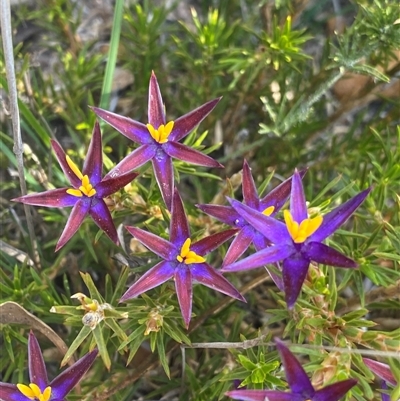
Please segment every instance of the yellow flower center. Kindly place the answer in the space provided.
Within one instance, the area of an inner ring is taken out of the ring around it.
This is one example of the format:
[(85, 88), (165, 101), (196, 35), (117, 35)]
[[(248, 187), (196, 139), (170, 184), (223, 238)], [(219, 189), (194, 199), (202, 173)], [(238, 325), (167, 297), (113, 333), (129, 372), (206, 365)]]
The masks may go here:
[(289, 233), (295, 243), (302, 243), (316, 231), (320, 226), (322, 224), (323, 218), (321, 215), (319, 215), (311, 219), (308, 218), (302, 221), (300, 224), (294, 221), (289, 210), (284, 210), (284, 219)]
[(189, 237), (184, 243), (182, 246), (181, 250), (180, 255), (177, 256), (177, 260), (180, 262), (184, 262), (186, 264), (198, 263), (202, 263), (205, 262), (205, 258), (196, 254), (195, 252), (190, 250), (191, 241)]
[(275, 208), (274, 206), (270, 206), (266, 208), (262, 213), (267, 216), (270, 216), (273, 212)]
[(44, 401), (48, 401), (50, 400), (51, 392), (51, 388), (50, 386), (46, 387), (46, 389), (42, 393), (39, 387), (35, 384), (30, 382), (29, 386), (22, 384), (17, 384), (17, 387), (20, 392), (31, 400)]
[(71, 159), (69, 156), (66, 156), (66, 160), (69, 166), (76, 176), (80, 179), (82, 184), (79, 188), (80, 189), (68, 189), (67, 192), (69, 194), (77, 197), (81, 197), (84, 195), (91, 197), (95, 195), (96, 191), (91, 184), (88, 176), (86, 175), (83, 176), (82, 172), (81, 172), (77, 166)]
[(161, 125), (156, 129), (150, 124), (146, 125), (152, 138), (159, 143), (165, 143), (168, 141), (168, 137), (170, 134), (172, 130), (174, 125), (174, 121), (170, 121), (165, 125)]

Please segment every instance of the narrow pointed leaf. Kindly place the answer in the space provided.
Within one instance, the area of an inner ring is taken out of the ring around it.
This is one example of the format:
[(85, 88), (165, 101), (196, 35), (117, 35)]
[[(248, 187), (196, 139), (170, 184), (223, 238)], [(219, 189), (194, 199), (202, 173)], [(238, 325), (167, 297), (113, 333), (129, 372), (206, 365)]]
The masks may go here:
[(204, 119), (215, 107), (222, 98), (217, 98), (206, 103), (192, 111), (184, 115), (175, 120), (174, 127), (169, 137), (171, 141), (179, 141), (190, 133), (195, 127), (201, 123)]
[(318, 242), (308, 242), (304, 247), (304, 251), (310, 259), (315, 262), (332, 266), (348, 268), (355, 268), (358, 266), (356, 262), (344, 255), (338, 251), (322, 243)]
[(93, 129), (92, 136), (85, 160), (84, 165), (82, 171), (83, 175), (88, 175), (91, 184), (94, 186), (100, 182), (102, 178), (103, 159), (102, 156), (102, 143), (100, 127), (99, 123), (96, 121)]
[(117, 114), (95, 107), (91, 107), (95, 114), (118, 131), (129, 139), (142, 145), (145, 144), (150, 144), (154, 142), (145, 124), (139, 122), (129, 118), (121, 116)]
[(124, 302), (129, 299), (136, 297), (141, 294), (163, 283), (169, 279), (173, 277), (175, 269), (174, 265), (170, 262), (166, 261), (162, 261), (154, 266), (135, 282), (125, 293), (121, 298), (119, 302)]
[(83, 342), (88, 336), (91, 332), (91, 330), (89, 326), (83, 326), (81, 330), (75, 338), (71, 345), (69, 347), (61, 362), (60, 366), (62, 367), (66, 364), (67, 364), (69, 360)]
[(103, 329), (102, 325), (97, 324), (95, 327), (92, 331), (99, 353), (106, 368), (109, 372), (111, 366), (111, 362), (110, 357), (108, 351), (107, 345), (104, 339), (103, 333)]
[(169, 260), (178, 254), (178, 251), (174, 245), (170, 242), (156, 235), (138, 228), (130, 226), (124, 226), (128, 231), (146, 247), (159, 256), (164, 259)]
[(170, 141), (163, 145), (164, 151), (171, 157), (193, 164), (213, 168), (223, 168), (223, 165), (218, 162), (209, 156), (202, 153), (192, 148), (178, 142)]

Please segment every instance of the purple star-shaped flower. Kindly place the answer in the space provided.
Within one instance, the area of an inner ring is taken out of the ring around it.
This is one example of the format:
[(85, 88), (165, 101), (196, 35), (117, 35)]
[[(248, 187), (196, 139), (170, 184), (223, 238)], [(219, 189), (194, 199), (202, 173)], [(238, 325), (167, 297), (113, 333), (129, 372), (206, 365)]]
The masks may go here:
[[(231, 206), (207, 204), (201, 204), (196, 206), (206, 213), (233, 227), (238, 228), (238, 233), (228, 250), (223, 261), (223, 266), (234, 263), (248, 248), (252, 241), (257, 251), (261, 250), (271, 245), (271, 242), (260, 232), (250, 224)], [(256, 186), (249, 165), (245, 159), (243, 165), (242, 190), (244, 204), (251, 208), (268, 216), (273, 217), (282, 207), (290, 195), (292, 178), (287, 179), (261, 199), (259, 198)], [(267, 269), (269, 273), (279, 288), (283, 290), (283, 284), (281, 278)], [(304, 176), (306, 170), (299, 173)]]
[(227, 392), (226, 395), (236, 400), (251, 401), (339, 401), (358, 381), (354, 379), (349, 379), (329, 385), (319, 390), (315, 390), (312, 385), (309, 378), (297, 359), (281, 341), (276, 339), (276, 345), (281, 358), (291, 392), (285, 392), (274, 390), (235, 390)]
[[(386, 364), (367, 358), (363, 358), (363, 361), (368, 368), (376, 375), (382, 380), (381, 388), (384, 390), (388, 390), (386, 383), (390, 383), (391, 385), (396, 386), (397, 385), (397, 381), (391, 371), (390, 367)], [(390, 395), (382, 393), (382, 401), (390, 401)]]
[(0, 401), (30, 401), (34, 400), (47, 401), (66, 401), (65, 397), (82, 378), (93, 363), (98, 353), (97, 349), (88, 353), (67, 369), (60, 374), (53, 380), (49, 383), (45, 366), (41, 350), (37, 340), (32, 331), (29, 333), (28, 346), (28, 360), (30, 381), (30, 385), (18, 384), (17, 385), (0, 382)]
[(228, 272), (252, 269), (270, 263), (282, 262), (282, 272), (286, 301), (289, 308), (293, 307), (299, 295), (311, 261), (338, 267), (351, 268), (358, 267), (356, 262), (334, 249), (322, 243), (322, 242), (345, 222), (363, 201), (371, 190), (369, 189), (363, 191), (348, 201), (334, 209), (323, 217), (319, 215), (313, 218), (308, 217), (306, 202), (300, 174), (296, 170), (292, 180), (290, 204), (290, 210), (284, 210), (285, 223), (265, 215), (235, 200), (228, 199), (235, 210), (256, 229), (262, 233), (273, 245), (257, 252), (250, 256), (232, 264), (224, 266), (221, 271)]
[(214, 108), (221, 98), (209, 101), (196, 109), (175, 120), (167, 123), (163, 101), (155, 74), (152, 72), (149, 87), (148, 114), (148, 125), (93, 106), (93, 111), (102, 119), (131, 140), (141, 145), (122, 160), (108, 173), (105, 177), (116, 177), (139, 167), (148, 161), (152, 161), (154, 173), (166, 206), (171, 211), (174, 183), (174, 178), (172, 158), (179, 159), (191, 163), (208, 167), (223, 167), (222, 165), (210, 157), (179, 142), (193, 130)]
[(206, 263), (204, 256), (232, 237), (236, 233), (236, 229), (229, 229), (202, 239), (192, 244), (190, 238), (189, 226), (178, 190), (174, 190), (170, 227), (170, 242), (164, 239), (141, 229), (133, 227), (126, 227), (129, 232), (148, 248), (162, 258), (163, 260), (154, 266), (129, 288), (119, 301), (123, 302), (159, 285), (174, 277), (178, 300), (186, 327), (190, 325), (192, 307), (192, 281), (196, 281), (202, 284), (232, 297), (245, 302), (244, 298), (233, 285), (216, 270)]
[(118, 244), (118, 236), (111, 215), (103, 198), (113, 194), (136, 178), (137, 173), (130, 173), (106, 180), (102, 178), (102, 143), (100, 125), (96, 122), (82, 172), (63, 150), (57, 141), (51, 140), (52, 147), (59, 163), (64, 173), (74, 188), (63, 188), (46, 191), (38, 194), (29, 194), (12, 200), (31, 205), (47, 207), (73, 207), (64, 229), (56, 246), (56, 252), (67, 243), (79, 228), (85, 218), (89, 214), (97, 225), (101, 229), (108, 235), (111, 240)]

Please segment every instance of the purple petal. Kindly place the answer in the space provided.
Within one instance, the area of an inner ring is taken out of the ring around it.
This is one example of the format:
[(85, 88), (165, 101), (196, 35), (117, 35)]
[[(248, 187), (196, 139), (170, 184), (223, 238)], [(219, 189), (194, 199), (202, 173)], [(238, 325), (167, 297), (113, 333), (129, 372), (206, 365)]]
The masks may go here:
[(170, 157), (159, 147), (152, 161), (154, 174), (164, 201), (168, 209), (171, 210), (172, 206), (172, 202), (174, 183), (174, 175), (172, 161)]
[(272, 242), (278, 244), (285, 243), (292, 243), (292, 240), (288, 232), (287, 228), (285, 224), (271, 217), (265, 215), (233, 199), (227, 198), (230, 203), (235, 210), (250, 224), (258, 231), (264, 235), (268, 239)]
[[(234, 227), (240, 227), (240, 225), (235, 222), (244, 221), (241, 217), (231, 206), (227, 206), (208, 204), (198, 204), (197, 207), (205, 213), (225, 223)], [(247, 225), (247, 221), (245, 224)]]
[(287, 258), (293, 254), (293, 247), (290, 245), (283, 244), (281, 245), (276, 245), (266, 248), (251, 255), (239, 261), (229, 265), (224, 265), (220, 271), (227, 272), (231, 272), (235, 271), (248, 270), (263, 266), (269, 263), (275, 263), (279, 261), (283, 260)]
[(298, 254), (284, 260), (283, 259), (282, 268), (282, 274), (285, 291), (285, 296), (288, 308), (291, 309), (294, 305), (299, 295), (306, 276), (308, 271), (310, 261), (299, 254)]
[(134, 180), (138, 175), (138, 173), (132, 172), (131, 173), (127, 173), (123, 175), (117, 176), (116, 178), (112, 178), (104, 180), (97, 184), (95, 188), (96, 192), (96, 197), (100, 198), (104, 198), (116, 192)]
[(203, 120), (215, 107), (222, 98), (217, 98), (206, 103), (192, 111), (182, 116), (175, 120), (173, 129), (169, 137), (170, 141), (178, 141), (183, 138), (191, 132), (196, 126), (200, 124)]
[(119, 244), (118, 236), (109, 210), (107, 206), (103, 200), (95, 198), (97, 199), (92, 201), (92, 205), (89, 211), (90, 215), (98, 227), (104, 231), (107, 235), (115, 244)]
[(177, 189), (175, 189), (173, 199), (170, 227), (170, 241), (174, 244), (180, 248), (183, 244), (190, 236), (190, 231), (189, 226), (183, 205), (182, 200)]
[(216, 270), (210, 266), (206, 263), (200, 263), (196, 264), (191, 264), (190, 266), (193, 279), (202, 284), (212, 289), (216, 290), (233, 298), (237, 299), (241, 301), (246, 302), (245, 298), (241, 295), (239, 291), (224, 277)]
[(304, 397), (290, 393), (286, 393), (278, 391), (270, 390), (233, 390), (225, 393), (225, 395), (236, 400), (245, 401), (304, 401)]
[(173, 257), (177, 255), (178, 251), (174, 245), (168, 241), (156, 235), (138, 228), (130, 226), (125, 226), (126, 229), (137, 239), (145, 246), (153, 252), (162, 258), (166, 260), (173, 260)]
[(396, 387), (397, 383), (397, 382), (389, 366), (389, 365), (381, 363), (371, 359), (367, 358), (363, 358), (363, 360), (366, 366), (375, 374), (380, 378)]
[(98, 353), (98, 349), (94, 349), (94, 350), (88, 353), (56, 377), (50, 384), (52, 391), (51, 399), (60, 399), (64, 398), (81, 379), (94, 362)]
[(66, 160), (66, 155), (60, 144), (56, 141), (52, 139), (51, 140), (51, 144), (54, 151), (57, 159), (64, 173), (67, 177), (74, 188), (79, 188), (80, 184), (81, 186), (81, 181), (70, 168)]
[(103, 179), (104, 181), (110, 178), (115, 178), (122, 175), (128, 173), (144, 164), (155, 156), (158, 146), (152, 145), (150, 144), (141, 146), (133, 151), (117, 164)]
[(88, 213), (91, 205), (91, 201), (90, 198), (85, 197), (79, 198), (72, 210), (65, 227), (60, 237), (56, 246), (55, 251), (57, 251), (65, 245), (77, 231)]
[(229, 229), (218, 233), (213, 234), (196, 242), (191, 245), (191, 250), (192, 250), (199, 255), (203, 256), (216, 249), (222, 244), (231, 238), (237, 233), (237, 229)]
[(254, 235), (254, 231), (251, 227), (247, 226), (247, 227), (242, 228), (234, 239), (229, 248), (227, 252), (223, 261), (222, 267), (233, 263), (247, 250), (251, 243), (253, 239)]
[(124, 302), (129, 299), (136, 297), (141, 294), (147, 291), (160, 285), (165, 282), (169, 279), (173, 277), (175, 269), (175, 265), (168, 261), (161, 261), (153, 267), (148, 271), (133, 284), (123, 295), (118, 302)]
[[(263, 236), (261, 234), (257, 233), (254, 238), (253, 241), (255, 247), (257, 251), (259, 251), (271, 246), (270, 242)], [(264, 266), (266, 270), (280, 291), (284, 292), (284, 286), (282, 276), (275, 273), (267, 266)], [(281, 268), (279, 263), (274, 263), (274, 264), (279, 271), (281, 271)]]
[(3, 401), (29, 401), (19, 390), (16, 385), (0, 382), (0, 400)]
[(293, 220), (300, 224), (304, 220), (308, 218), (307, 206), (301, 177), (296, 168), (294, 175), (292, 177), (291, 197), (290, 202), (290, 212), (292, 216)]
[(368, 188), (349, 200), (343, 204), (334, 209), (330, 212), (323, 216), (323, 220), (321, 225), (309, 238), (310, 242), (311, 241), (321, 242), (335, 231), (349, 218), (365, 199), (371, 190), (371, 188)]
[(178, 142), (169, 141), (162, 145), (165, 152), (170, 156), (177, 159), (194, 164), (207, 167), (214, 168), (223, 168), (223, 165), (218, 162), (209, 156), (202, 153), (196, 150)]
[(91, 184), (94, 186), (100, 182), (102, 178), (103, 159), (102, 156), (102, 141), (100, 127), (99, 123), (96, 121), (93, 129), (92, 136), (85, 160), (84, 165), (82, 171), (83, 175), (88, 175)]
[(311, 399), (314, 401), (313, 394), (314, 396), (315, 391), (306, 373), (299, 362), (296, 358), (284, 344), (283, 342), (278, 339), (275, 339), (276, 345), (282, 360), (283, 365), (285, 370), (285, 374), (289, 385), (293, 393), (300, 395), (306, 399)]
[(244, 160), (243, 167), (242, 187), (242, 191), (244, 202), (248, 206), (253, 208), (258, 209), (259, 203), (259, 199), (257, 190), (251, 172), (251, 170), (246, 160)]
[(344, 255), (338, 251), (322, 243), (318, 242), (309, 242), (303, 246), (303, 253), (307, 255), (314, 262), (328, 265), (332, 266), (348, 268), (355, 268), (358, 266), (356, 262)]
[(68, 188), (60, 188), (56, 189), (47, 191), (40, 193), (36, 193), (27, 195), (12, 199), (12, 201), (19, 202), (26, 204), (45, 207), (54, 207), (58, 208), (74, 206), (80, 198), (69, 194), (66, 192)]
[(353, 379), (350, 379), (342, 381), (327, 386), (322, 389), (317, 391), (311, 401), (339, 401), (351, 388), (357, 384), (357, 380)]
[(191, 270), (188, 265), (180, 264), (180, 266), (175, 272), (175, 284), (178, 300), (180, 307), (183, 319), (185, 323), (186, 328), (188, 328), (190, 323), (192, 307), (192, 294), (193, 296), (192, 279)]
[[(383, 393), (382, 391), (382, 396), (381, 400), (384, 401), (391, 401), (390, 399), (390, 395), (386, 393)], [(384, 390), (388, 390), (388, 387), (385, 381), (382, 381), (381, 385), (381, 389)]]
[(145, 124), (129, 118), (95, 107), (90, 107), (98, 117), (99, 117), (115, 129), (134, 142), (136, 142), (142, 145), (145, 144), (150, 144), (154, 142)]
[[(283, 206), (286, 202), (291, 192), (292, 182), (292, 177), (290, 177), (268, 193), (259, 202), (259, 210), (261, 211), (265, 210), (268, 206), (274, 206), (274, 210), (271, 216), (275, 215)], [(302, 178), (306, 174), (307, 170), (301, 170), (299, 173)]]
[(36, 384), (43, 391), (48, 385), (48, 381), (47, 372), (41, 350), (38, 342), (35, 336), (31, 330), (29, 334), (28, 345), (28, 358), (29, 370), (30, 382)]
[(158, 129), (160, 125), (165, 125), (166, 123), (165, 113), (164, 106), (160, 90), (155, 73), (152, 70), (149, 86), (148, 109), (148, 122), (156, 129)]

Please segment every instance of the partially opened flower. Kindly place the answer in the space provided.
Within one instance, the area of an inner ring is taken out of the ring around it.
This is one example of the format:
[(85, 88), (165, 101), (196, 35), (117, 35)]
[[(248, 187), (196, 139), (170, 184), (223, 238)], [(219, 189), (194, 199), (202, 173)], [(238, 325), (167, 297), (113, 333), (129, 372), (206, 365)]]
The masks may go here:
[(179, 142), (193, 130), (214, 108), (221, 98), (209, 101), (196, 109), (175, 120), (167, 123), (163, 101), (155, 74), (152, 72), (149, 87), (148, 112), (148, 123), (145, 124), (96, 107), (92, 107), (93, 111), (102, 119), (131, 140), (141, 145), (128, 155), (109, 172), (106, 177), (117, 177), (133, 170), (151, 160), (155, 176), (165, 203), (169, 210), (171, 209), (174, 186), (174, 178), (172, 158), (179, 159), (191, 163), (208, 167), (223, 167), (222, 165), (210, 157)]
[(57, 141), (51, 140), (52, 147), (59, 163), (64, 173), (69, 180), (73, 188), (63, 188), (46, 191), (38, 194), (29, 194), (12, 200), (31, 205), (47, 207), (73, 207), (64, 229), (56, 246), (56, 251), (65, 245), (77, 231), (87, 215), (90, 215), (99, 228), (103, 231), (118, 245), (118, 236), (110, 213), (104, 199), (129, 183), (136, 177), (138, 173), (130, 173), (106, 180), (102, 178), (102, 144), (100, 127), (96, 121), (82, 172), (74, 162), (65, 153)]
[[(261, 250), (271, 245), (271, 242), (259, 231), (249, 223), (231, 206), (207, 204), (201, 204), (196, 207), (208, 214), (233, 227), (238, 229), (238, 233), (234, 240), (231, 244), (224, 258), (223, 265), (224, 266), (234, 263), (247, 249), (253, 243), (257, 251)], [(250, 168), (246, 160), (244, 160), (243, 167), (242, 190), (244, 204), (251, 208), (268, 216), (273, 217), (282, 207), (290, 195), (292, 178), (286, 180), (262, 198), (259, 197)], [(281, 281), (273, 272), (269, 271), (276, 284), (283, 289)], [(305, 171), (299, 173), (304, 176)]]
[[(398, 382), (395, 378), (389, 366), (389, 365), (367, 358), (363, 358), (363, 361), (368, 368), (383, 381), (381, 386), (383, 390), (388, 390), (386, 383), (396, 386)], [(382, 393), (382, 401), (390, 401), (389, 395)]]
[(45, 366), (41, 350), (37, 340), (32, 331), (29, 333), (28, 346), (28, 361), (30, 381), (30, 385), (20, 384), (14, 385), (0, 382), (0, 401), (65, 401), (66, 396), (81, 379), (93, 363), (98, 353), (97, 349), (88, 353), (59, 375), (49, 383)]
[(292, 183), (290, 203), (290, 210), (284, 210), (285, 223), (257, 211), (235, 200), (229, 200), (233, 208), (256, 229), (264, 235), (273, 245), (257, 252), (250, 256), (232, 264), (223, 266), (222, 271), (228, 272), (252, 269), (270, 263), (282, 262), (282, 274), (286, 300), (288, 307), (292, 308), (299, 295), (311, 261), (338, 267), (351, 268), (357, 267), (357, 263), (338, 251), (322, 243), (325, 239), (335, 231), (345, 222), (364, 200), (370, 191), (369, 189), (363, 191), (348, 201), (334, 209), (324, 216), (309, 217), (300, 174), (296, 171), (292, 179)]
[(192, 306), (192, 281), (195, 281), (239, 300), (246, 301), (234, 286), (216, 270), (207, 263), (204, 256), (232, 237), (236, 233), (236, 229), (230, 229), (202, 239), (192, 244), (190, 237), (189, 227), (181, 199), (177, 190), (175, 190), (173, 200), (170, 227), (170, 242), (164, 239), (141, 229), (133, 227), (126, 227), (128, 231), (144, 245), (163, 259), (153, 267), (131, 286), (121, 298), (119, 302), (123, 302), (159, 285), (174, 277), (178, 300), (186, 327), (190, 324)]
[(314, 389), (309, 378), (299, 362), (289, 350), (281, 341), (276, 339), (275, 342), (282, 361), (288, 383), (291, 391), (289, 392), (284, 392), (276, 390), (235, 390), (227, 392), (226, 395), (236, 400), (251, 401), (339, 401), (358, 381), (354, 379), (349, 379), (331, 384), (319, 390)]

